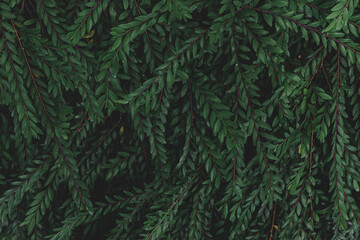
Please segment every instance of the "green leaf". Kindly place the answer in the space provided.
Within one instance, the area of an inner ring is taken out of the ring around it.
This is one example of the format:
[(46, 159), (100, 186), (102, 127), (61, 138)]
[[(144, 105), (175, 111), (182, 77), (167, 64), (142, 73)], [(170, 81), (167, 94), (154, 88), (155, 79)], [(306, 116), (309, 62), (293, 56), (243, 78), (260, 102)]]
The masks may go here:
[(214, 182), (215, 178), (217, 174), (216, 173), (216, 167), (213, 167), (210, 173), (210, 178), (211, 182)]
[(219, 13), (220, 14), (221, 14), (225, 12), (228, 6), (229, 5), (224, 5), (220, 8)]
[(337, 20), (335, 28), (336, 31), (338, 31), (342, 28), (343, 24), (343, 20), (341, 15)]
[(214, 134), (217, 135), (220, 129), (221, 123), (221, 121), (222, 120), (218, 119), (215, 124), (214, 127)]
[(219, 189), (221, 181), (220, 178), (219, 174), (216, 178), (215, 183), (215, 188), (218, 189)]
[(128, 9), (129, 4), (129, 0), (124, 0), (122, 1), (123, 3), (125, 11), (126, 10)]
[(205, 103), (203, 108), (203, 112), (204, 118), (207, 118), (209, 114), (210, 110), (210, 105), (207, 103)]
[(273, 16), (271, 14), (265, 13), (263, 15), (264, 19), (269, 26), (273, 26)]
[(327, 20), (333, 19), (338, 17), (340, 13), (341, 12), (335, 11), (337, 12), (333, 12), (326, 17)]
[(334, 20), (322, 31), (324, 32), (328, 32), (335, 26), (337, 21), (335, 20)]
[(175, 82), (175, 78), (171, 70), (172, 69), (168, 69), (167, 71), (167, 75), (166, 79), (167, 87), (169, 88), (173, 87), (172, 86)]
[(358, 182), (354, 179), (353, 180), (353, 186), (355, 191), (358, 192), (359, 192), (359, 186)]
[(116, 103), (123, 104), (128, 104), (129, 102), (130, 101), (119, 99), (115, 101)]
[(321, 99), (328, 100), (332, 100), (332, 97), (329, 95), (323, 92), (318, 92), (317, 94)]
[(341, 1), (330, 10), (334, 12), (337, 11), (342, 10), (345, 6), (346, 5), (346, 1)]

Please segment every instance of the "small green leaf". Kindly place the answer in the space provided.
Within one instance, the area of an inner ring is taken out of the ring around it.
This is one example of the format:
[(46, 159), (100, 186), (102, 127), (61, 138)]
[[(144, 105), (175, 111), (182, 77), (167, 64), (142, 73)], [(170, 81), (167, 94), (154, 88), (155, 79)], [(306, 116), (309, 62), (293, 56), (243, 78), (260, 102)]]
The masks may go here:
[(347, 1), (339, 1), (341, 2), (336, 5), (331, 9), (333, 12), (341, 10), (345, 7)]
[(348, 57), (350, 61), (351, 64), (354, 64), (355, 62), (355, 57), (354, 52), (349, 49), (347, 49)]
[(336, 20), (335, 18), (323, 31), (324, 32), (329, 32), (335, 25), (337, 21)]
[(167, 72), (166, 83), (168, 88), (171, 88), (172, 86), (175, 82), (175, 78), (174, 74), (173, 74), (171, 69), (168, 69)]
[(318, 92), (317, 95), (321, 98), (325, 100), (330, 100), (333, 98), (331, 96), (323, 92)]
[(300, 107), (302, 115), (303, 114), (304, 114), (306, 110), (306, 98), (304, 98), (302, 102)]
[(215, 188), (218, 189), (219, 189), (220, 184), (221, 182), (219, 174), (216, 178), (215, 183)]
[(358, 182), (354, 179), (353, 180), (353, 186), (355, 191), (358, 192), (359, 192), (359, 186)]
[(120, 100), (116, 100), (115, 102), (121, 104), (127, 104), (130, 102), (126, 100), (118, 99)]
[(210, 173), (210, 178), (211, 182), (214, 182), (216, 174), (216, 167), (213, 167)]
[(338, 31), (342, 28), (343, 24), (343, 19), (341, 15), (337, 20), (335, 28), (336, 31)]
[(220, 129), (221, 123), (220, 119), (218, 119), (215, 124), (214, 127), (214, 134), (217, 135), (217, 133), (218, 133)]
[(328, 20), (336, 18), (339, 16), (340, 12), (333, 12), (327, 16), (326, 19)]
[(264, 19), (269, 26), (272, 26), (273, 24), (273, 16), (271, 14), (265, 13), (263, 15)]
[(205, 166), (205, 170), (208, 172), (210, 172), (210, 169), (212, 165), (212, 161), (210, 157), (209, 157), (206, 162)]
[(124, 9), (127, 10), (129, 5), (129, 1), (127, 0), (123, 0)]
[(204, 118), (207, 118), (210, 110), (210, 107), (208, 103), (205, 103), (203, 108), (203, 112)]
[(226, 10), (228, 5), (226, 5), (228, 4), (224, 5), (220, 8), (219, 13), (220, 14), (224, 13)]

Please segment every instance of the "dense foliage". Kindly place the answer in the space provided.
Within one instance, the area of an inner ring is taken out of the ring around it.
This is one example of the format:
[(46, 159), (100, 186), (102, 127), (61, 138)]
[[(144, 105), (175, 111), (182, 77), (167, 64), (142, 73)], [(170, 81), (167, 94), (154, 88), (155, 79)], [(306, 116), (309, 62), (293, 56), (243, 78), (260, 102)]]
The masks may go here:
[(144, 0), (100, 1), (80, 0), (1, 0), (0, 8), (0, 239), (359, 239), (360, 197), (359, 191), (360, 107), (359, 73), (360, 53), (359, 31), (360, 21), (359, 0), (266, 0), (164, 0), (158, 1)]

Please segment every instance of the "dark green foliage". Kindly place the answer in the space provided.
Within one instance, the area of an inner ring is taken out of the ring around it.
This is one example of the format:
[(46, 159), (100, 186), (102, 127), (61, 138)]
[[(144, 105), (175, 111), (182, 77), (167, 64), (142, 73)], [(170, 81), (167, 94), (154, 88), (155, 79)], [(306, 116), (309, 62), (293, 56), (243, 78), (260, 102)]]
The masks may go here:
[(0, 7), (0, 239), (273, 239), (359, 239), (360, 197), (359, 191), (360, 107), (360, 52), (359, 31), (360, 21), (359, 0), (269, 0), (265, 1), (253, 0), (160, 0), (89, 1), (85, 0), (2, 0)]

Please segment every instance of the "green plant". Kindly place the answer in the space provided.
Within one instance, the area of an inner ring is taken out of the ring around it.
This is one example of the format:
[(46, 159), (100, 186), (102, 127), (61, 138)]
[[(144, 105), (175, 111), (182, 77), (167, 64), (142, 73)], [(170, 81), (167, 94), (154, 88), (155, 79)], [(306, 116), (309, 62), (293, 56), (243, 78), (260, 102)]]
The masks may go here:
[(359, 177), (360, 120), (359, 85), (360, 55), (359, 34), (360, 14), (357, 0), (324, 1), (284, 0), (221, 0), (194, 1), (190, 0), (97, 1), (3, 0), (0, 4), (0, 143), (1, 151), (0, 186), (0, 239), (318, 239), (359, 239)]

